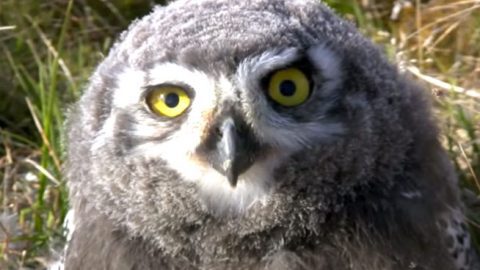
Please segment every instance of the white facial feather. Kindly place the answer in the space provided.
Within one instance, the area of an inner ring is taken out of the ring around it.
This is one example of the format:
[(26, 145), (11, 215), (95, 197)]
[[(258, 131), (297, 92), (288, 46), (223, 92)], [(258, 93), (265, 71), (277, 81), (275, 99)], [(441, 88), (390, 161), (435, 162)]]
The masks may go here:
[[(308, 122), (300, 123), (288, 118), (282, 116), (273, 109), (268, 102), (263, 89), (261, 89), (260, 82), (261, 78), (278, 69), (283, 68), (295, 61), (299, 59), (300, 55), (297, 49), (293, 48), (289, 48), (281, 51), (277, 50), (269, 51), (265, 52), (261, 55), (250, 58), (241, 63), (238, 69), (237, 76), (237, 80), (240, 87), (249, 91), (245, 91), (245, 99), (242, 103), (247, 119), (252, 126), (254, 131), (259, 138), (265, 142), (272, 144), (280, 149), (292, 152), (298, 151), (304, 147), (309, 147), (311, 142), (316, 142), (323, 139), (328, 139), (339, 134), (343, 134), (344, 128), (341, 123), (333, 122), (317, 118), (314, 122)], [(323, 79), (322, 81), (314, 81), (319, 85), (315, 91), (321, 91), (320, 96), (327, 96), (340, 85), (342, 77), (338, 58), (333, 52), (323, 45), (319, 45), (307, 51), (307, 56), (319, 71)]]
[[(187, 115), (180, 127), (161, 141), (147, 140), (130, 151), (131, 155), (153, 160), (162, 159), (186, 181), (195, 182), (199, 185), (200, 194), (213, 212), (234, 214), (243, 212), (256, 202), (266, 201), (271, 190), (273, 170), (288, 156), (320, 139), (327, 138), (342, 131), (342, 125), (338, 123), (316, 121), (300, 123), (279, 114), (271, 107), (264, 92), (259, 86), (259, 81), (269, 73), (289, 65), (300, 57), (298, 50), (294, 48), (268, 51), (258, 56), (250, 58), (241, 63), (233, 81), (225, 75), (213, 78), (200, 71), (190, 69), (174, 63), (166, 63), (155, 66), (151, 70), (142, 71), (129, 68), (119, 75), (119, 87), (114, 91), (113, 110), (129, 109), (132, 113), (144, 104), (143, 98), (146, 87), (164, 84), (173, 84), (188, 85), (195, 93)], [(205, 137), (214, 113), (226, 102), (241, 102), (245, 119), (252, 127), (255, 134), (261, 142), (274, 147), (281, 155), (273, 155), (255, 163), (247, 171), (240, 175), (237, 186), (232, 189), (225, 176), (219, 173), (209, 164), (196, 154), (196, 150)], [(341, 76), (338, 61), (334, 54), (324, 46), (318, 46), (308, 51), (307, 55), (322, 75), (325, 82), (318, 91), (324, 91), (325, 95), (340, 84)], [(166, 132), (169, 119), (141, 118), (141, 122), (134, 124), (128, 132), (131, 136), (148, 139)], [(108, 142), (114, 131), (115, 118), (112, 114), (97, 137), (93, 147), (99, 147)], [(240, 101), (235, 91), (240, 90)]]
[[(254, 165), (247, 171), (239, 177), (239, 182), (237, 188), (232, 188), (225, 177), (195, 155), (195, 151), (200, 144), (210, 119), (210, 115), (221, 102), (234, 99), (234, 85), (224, 76), (214, 79), (199, 71), (193, 70), (171, 63), (154, 66), (151, 70), (143, 71), (127, 69), (119, 75), (121, 79), (118, 87), (114, 92), (113, 110), (124, 108), (130, 108), (132, 112), (143, 104), (143, 90), (147, 86), (158, 85), (166, 83), (173, 84), (179, 83), (190, 86), (195, 92), (195, 97), (192, 101), (188, 116), (183, 124), (168, 137), (160, 141), (150, 141), (142, 144), (132, 150), (130, 154), (148, 159), (163, 159), (169, 167), (178, 173), (183, 180), (199, 183), (200, 192), (214, 212), (226, 212), (238, 213), (245, 210), (254, 203), (265, 199), (268, 192), (271, 173), (278, 162), (278, 157), (267, 159)], [(165, 132), (165, 120), (152, 121), (146, 118), (143, 123), (138, 123), (128, 131), (132, 137), (149, 138)], [(115, 131), (115, 113), (112, 113), (99, 133), (93, 145), (94, 150), (109, 143)]]
[(272, 176), (274, 168), (278, 166), (282, 159), (281, 157), (272, 157), (256, 163), (244, 173), (240, 175), (237, 186), (233, 189), (223, 175), (212, 169), (207, 170), (202, 177), (203, 181), (200, 182), (200, 188), (201, 196), (206, 199), (207, 204), (215, 214), (226, 215), (233, 215), (245, 212), (248, 208), (256, 203), (265, 203), (268, 199), (268, 195), (272, 189)]
[(342, 70), (340, 66), (339, 58), (333, 51), (329, 49), (324, 45), (319, 45), (314, 47), (313, 47), (307, 51), (307, 55), (316, 68), (321, 71), (321, 74), (323, 78), (321, 90), (322, 96), (326, 96), (331, 95), (333, 91), (339, 87), (343, 79)]
[(126, 68), (117, 76), (118, 84), (117, 82), (118, 87), (115, 91), (113, 98), (113, 106), (116, 108), (125, 108), (137, 104), (140, 98), (139, 93), (139, 86), (145, 85), (146, 77), (146, 73), (142, 71), (130, 68)]

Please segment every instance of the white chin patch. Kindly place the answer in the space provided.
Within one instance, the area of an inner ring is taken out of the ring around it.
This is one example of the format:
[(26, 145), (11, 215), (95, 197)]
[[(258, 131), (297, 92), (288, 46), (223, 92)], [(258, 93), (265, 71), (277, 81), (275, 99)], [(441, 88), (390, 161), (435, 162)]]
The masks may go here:
[(239, 215), (246, 212), (252, 206), (258, 204), (262, 205), (265, 204), (273, 187), (272, 177), (274, 168), (276, 167), (280, 160), (267, 159), (256, 163), (245, 172), (239, 176), (236, 187), (232, 187), (226, 177), (212, 168), (208, 168), (198, 181), (200, 196), (203, 201), (206, 205), (209, 211), (216, 215), (227, 216), (232, 216)]
[(182, 140), (177, 138), (174, 140), (165, 140), (162, 144), (148, 143), (136, 148), (134, 154), (154, 160), (160, 158), (167, 162), (169, 168), (177, 172), (180, 176), (179, 181), (185, 181), (194, 183), (198, 186), (199, 196), (201, 200), (205, 203), (207, 210), (216, 215), (229, 216), (239, 215), (246, 212), (251, 207), (256, 204), (266, 202), (274, 186), (273, 172), (285, 158), (289, 153), (282, 153), (276, 152), (255, 162), (249, 169), (240, 175), (236, 186), (232, 187), (227, 178), (216, 170), (209, 164), (195, 156), (190, 149), (194, 149), (196, 145), (192, 140)]

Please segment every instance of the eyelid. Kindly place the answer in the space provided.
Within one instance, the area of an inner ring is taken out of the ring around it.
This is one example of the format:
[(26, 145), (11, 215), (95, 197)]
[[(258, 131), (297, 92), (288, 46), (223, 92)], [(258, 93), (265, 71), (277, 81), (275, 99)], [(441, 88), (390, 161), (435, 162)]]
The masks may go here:
[(182, 82), (165, 82), (160, 84), (150, 85), (144, 86), (143, 89), (141, 96), (140, 95), (140, 100), (145, 100), (149, 93), (154, 90), (159, 88), (166, 87), (177, 87), (182, 89), (185, 91), (192, 101), (195, 97), (196, 93), (195, 92), (191, 86)]
[(269, 84), (270, 80), (274, 74), (280, 70), (288, 69), (290, 68), (294, 68), (298, 69), (305, 74), (308, 80), (311, 87), (313, 86), (313, 82), (312, 77), (315, 72), (318, 72), (315, 68), (305, 56), (304, 56), (286, 65), (278, 67), (276, 67), (270, 71), (260, 79), (260, 84), (262, 88), (263, 89), (267, 89)]

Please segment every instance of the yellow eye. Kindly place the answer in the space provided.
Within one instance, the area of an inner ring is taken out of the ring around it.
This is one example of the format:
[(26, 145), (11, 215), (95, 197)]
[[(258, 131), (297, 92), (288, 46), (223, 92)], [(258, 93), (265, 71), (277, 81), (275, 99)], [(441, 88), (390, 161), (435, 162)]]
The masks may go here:
[(190, 106), (191, 100), (185, 90), (177, 86), (162, 86), (153, 90), (147, 95), (146, 100), (147, 104), (152, 111), (157, 114), (171, 118), (176, 117), (180, 115)]
[(268, 94), (274, 101), (283, 106), (290, 107), (299, 105), (306, 101), (309, 96), (311, 91), (309, 81), (304, 73), (300, 70), (296, 68), (287, 68), (275, 72), (271, 77), (268, 86)]

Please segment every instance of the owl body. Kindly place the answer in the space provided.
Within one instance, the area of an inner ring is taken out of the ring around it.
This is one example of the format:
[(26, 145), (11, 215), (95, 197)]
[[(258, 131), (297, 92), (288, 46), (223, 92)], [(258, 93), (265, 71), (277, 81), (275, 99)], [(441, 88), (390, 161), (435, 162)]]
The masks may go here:
[(84, 96), (69, 112), (66, 174), (75, 224), (65, 254), (65, 269), (422, 269), (475, 269), (475, 256), (463, 220), (454, 171), (437, 138), (438, 133), (430, 113), (428, 100), (420, 89), (401, 75), (368, 40), (361, 36), (353, 26), (339, 18), (318, 1), (257, 0), (236, 2), (218, 0), (180, 1), (156, 9), (149, 15), (133, 23), (94, 72)]

